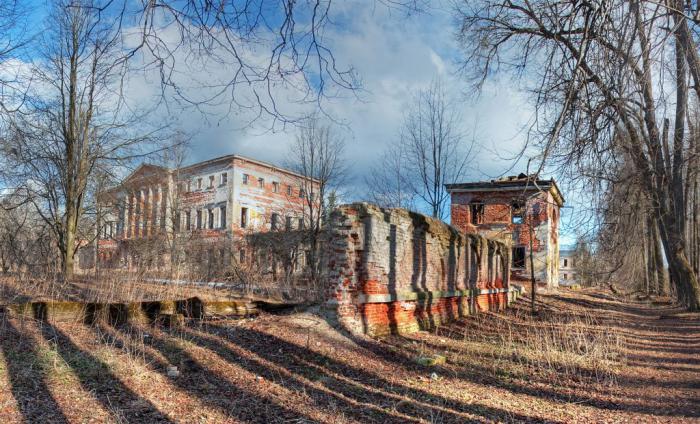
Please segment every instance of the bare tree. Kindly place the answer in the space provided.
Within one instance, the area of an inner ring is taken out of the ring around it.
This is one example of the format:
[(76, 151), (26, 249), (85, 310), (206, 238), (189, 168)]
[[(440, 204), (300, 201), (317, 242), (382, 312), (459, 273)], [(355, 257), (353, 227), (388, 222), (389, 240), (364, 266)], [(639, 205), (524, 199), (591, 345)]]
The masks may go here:
[(464, 177), (468, 162), (472, 159), (473, 142), (467, 142), (460, 131), (460, 115), (457, 111), (457, 107), (439, 80), (434, 80), (428, 89), (422, 90), (415, 94), (413, 102), (408, 108), (401, 130), (398, 144), (391, 147), (384, 158), (386, 169), (375, 177), (381, 180), (373, 183), (377, 188), (371, 191), (374, 197), (385, 198), (402, 206), (412, 206), (416, 200), (426, 204), (430, 215), (444, 220), (448, 213), (449, 197), (444, 184), (457, 182)]
[(408, 185), (406, 181), (406, 176), (410, 174), (410, 170), (406, 153), (401, 147), (400, 143), (392, 143), (371, 168), (367, 174), (364, 180), (369, 200), (380, 206), (394, 208), (415, 209), (415, 200), (416, 194)]
[(321, 261), (320, 241), (324, 223), (323, 218), (327, 216), (329, 204), (329, 195), (336, 196), (340, 187), (344, 182), (347, 171), (344, 156), (345, 142), (333, 132), (331, 126), (322, 124), (318, 119), (311, 119), (309, 123), (301, 128), (291, 148), (289, 155), (289, 167), (301, 176), (301, 190), (300, 194), (304, 199), (301, 213), (305, 227), (305, 236), (303, 241), (308, 247), (307, 265), (313, 281), (317, 279)]
[(527, 2), (489, 0), (481, 2), (463, 2), (458, 11), (461, 24), (460, 39), (465, 49), (464, 69), (477, 86), (496, 71), (507, 72), (533, 94), (537, 115), (536, 123), (531, 134), (541, 150), (542, 165), (558, 165), (563, 172), (588, 178), (605, 178), (617, 136), (624, 135), (624, 149), (629, 154), (646, 196), (650, 199), (651, 206), (678, 299), (692, 310), (700, 310), (700, 287), (697, 274), (689, 263), (686, 224), (689, 176), (697, 165), (697, 152), (690, 135), (696, 123), (688, 121), (689, 98), (700, 96), (700, 57), (693, 33), (699, 27), (694, 6), (680, 1), (660, 2), (651, 1)]
[(15, 109), (21, 104), (21, 100), (26, 89), (26, 82), (20, 77), (21, 73), (16, 67), (20, 64), (15, 60), (20, 54), (23, 47), (27, 45), (30, 38), (29, 34), (26, 30), (26, 21), (27, 7), (17, 0), (8, 0), (0, 2), (0, 112), (9, 112)]
[(82, 221), (88, 200), (94, 193), (95, 175), (113, 175), (117, 168), (144, 154), (144, 143), (154, 141), (154, 132), (144, 130), (144, 122), (124, 102), (121, 90), (124, 79), (124, 64), (117, 54), (121, 37), (118, 17), (108, 18), (90, 3), (66, 0), (56, 3), (48, 19), (42, 43), (41, 55), (33, 66), (35, 90), (20, 111), (13, 116), (11, 136), (4, 139), (0, 147), (3, 153), (2, 178), (10, 185), (20, 188), (55, 234), (61, 257), (63, 278), (69, 279), (73, 276), (75, 254), (81, 238), (95, 233), (86, 229), (81, 236), (79, 225)]

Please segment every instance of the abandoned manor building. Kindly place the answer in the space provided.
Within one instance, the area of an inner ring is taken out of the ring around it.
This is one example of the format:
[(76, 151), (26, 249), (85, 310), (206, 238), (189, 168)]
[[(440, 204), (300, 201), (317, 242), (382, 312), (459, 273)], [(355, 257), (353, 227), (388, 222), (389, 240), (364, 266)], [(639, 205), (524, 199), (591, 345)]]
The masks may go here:
[(560, 209), (564, 203), (563, 196), (554, 180), (535, 179), (534, 177), (522, 174), (489, 181), (452, 184), (445, 185), (451, 196), (451, 224), (466, 233), (477, 233), (491, 239), (506, 241), (512, 243), (512, 280), (530, 280), (530, 255), (531, 251), (535, 277), (538, 284), (554, 287), (559, 284), (559, 231)]
[(101, 194), (99, 202), (101, 230), (95, 243), (80, 250), (79, 263), (82, 269), (92, 269), (96, 262), (103, 268), (161, 267), (168, 263), (172, 256), (181, 254), (198, 264), (216, 262), (227, 265), (235, 254), (236, 260), (244, 262), (251, 253), (235, 241), (248, 234), (277, 230), (294, 230), (304, 227), (303, 207), (309, 196), (315, 196), (316, 181), (271, 164), (237, 155), (229, 155), (174, 169), (148, 164), (141, 165), (117, 186)]

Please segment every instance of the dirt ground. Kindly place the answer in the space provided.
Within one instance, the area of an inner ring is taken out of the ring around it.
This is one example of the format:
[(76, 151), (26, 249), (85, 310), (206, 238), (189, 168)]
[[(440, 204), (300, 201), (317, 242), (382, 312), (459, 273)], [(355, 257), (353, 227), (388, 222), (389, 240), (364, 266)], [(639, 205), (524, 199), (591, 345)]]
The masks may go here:
[[(698, 422), (700, 418), (700, 322), (697, 315), (681, 314), (669, 304), (622, 303), (605, 293), (564, 291), (540, 297), (538, 320), (530, 318), (525, 300), (506, 312), (466, 318), (434, 331), (376, 341), (339, 332), (312, 311), (191, 325), (175, 331), (149, 327), (118, 327), (22, 322), (4, 317), (0, 329), (0, 422), (73, 422), (294, 423), (399, 422)], [(444, 365), (420, 366), (415, 358), (438, 353), (446, 358)], [(168, 366), (178, 366), (179, 376), (168, 375)]]

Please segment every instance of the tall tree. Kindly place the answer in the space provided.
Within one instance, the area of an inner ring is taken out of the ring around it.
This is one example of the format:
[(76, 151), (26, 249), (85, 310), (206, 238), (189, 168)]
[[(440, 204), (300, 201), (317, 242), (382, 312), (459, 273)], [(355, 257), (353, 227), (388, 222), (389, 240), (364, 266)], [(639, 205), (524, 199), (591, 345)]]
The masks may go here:
[[(556, 164), (574, 174), (604, 178), (616, 137), (622, 133), (626, 141), (624, 148), (630, 156), (644, 191), (650, 202), (678, 299), (692, 310), (700, 310), (700, 287), (697, 273), (689, 263), (686, 225), (688, 172), (696, 153), (693, 148), (687, 111), (690, 97), (697, 99), (700, 94), (700, 61), (697, 42), (691, 30), (699, 29), (693, 5), (676, 0), (667, 2), (645, 1), (521, 1), (488, 0), (480, 2), (463, 2), (459, 8), (460, 40), (465, 49), (464, 69), (478, 86), (496, 71), (508, 72), (533, 94), (537, 117), (533, 133), (542, 153), (542, 163)], [(694, 81), (690, 93), (688, 80)]]
[(79, 226), (92, 192), (95, 175), (113, 175), (115, 167), (122, 166), (143, 153), (144, 143), (153, 140), (153, 133), (144, 130), (142, 119), (125, 104), (121, 91), (125, 76), (124, 69), (125, 63), (119, 55), (121, 38), (119, 17), (107, 17), (90, 1), (64, 0), (55, 3), (42, 38), (41, 54), (31, 66), (35, 87), (18, 113), (14, 114), (10, 134), (1, 142), (3, 179), (24, 194), (55, 234), (62, 264), (62, 276), (68, 280), (73, 276), (75, 255), (82, 238), (92, 238), (92, 229), (81, 235)]
[(295, 141), (291, 147), (289, 154), (289, 167), (299, 174), (302, 178), (300, 182), (301, 195), (303, 199), (302, 213), (305, 237), (304, 241), (308, 246), (307, 267), (314, 282), (318, 278), (321, 261), (320, 241), (324, 223), (324, 217), (328, 216), (330, 206), (336, 203), (339, 190), (345, 179), (347, 172), (344, 154), (345, 150), (344, 140), (334, 133), (332, 127), (324, 124), (317, 119), (313, 119), (300, 129)]
[(397, 144), (390, 147), (383, 157), (381, 164), (377, 165), (381, 169), (369, 179), (371, 197), (389, 206), (408, 207), (421, 203), (426, 205), (427, 213), (436, 218), (445, 219), (448, 213), (449, 196), (444, 184), (458, 182), (465, 175), (468, 163), (472, 159), (473, 143), (465, 140), (460, 130), (460, 116), (455, 103), (450, 97), (440, 80), (434, 80), (428, 88), (417, 92), (404, 117)]

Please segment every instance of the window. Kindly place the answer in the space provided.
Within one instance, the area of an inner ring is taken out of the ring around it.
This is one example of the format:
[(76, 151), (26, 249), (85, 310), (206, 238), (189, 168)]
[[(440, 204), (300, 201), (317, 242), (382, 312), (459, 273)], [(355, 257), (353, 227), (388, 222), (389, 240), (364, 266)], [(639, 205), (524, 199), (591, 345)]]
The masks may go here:
[(568, 280), (568, 274), (564, 273), (564, 280)]
[(484, 217), (484, 204), (479, 201), (473, 201), (470, 205), (471, 224), (475, 225), (482, 224)]
[(202, 189), (202, 178), (198, 178), (197, 181), (197, 189), (200, 190)]
[(185, 191), (185, 183), (178, 183), (178, 193), (184, 193)]
[(513, 260), (512, 264), (513, 268), (525, 268), (525, 248), (523, 247), (514, 247), (512, 251)]
[(302, 198), (305, 196), (305, 192), (304, 189), (300, 187), (299, 192), (299, 197)]
[(214, 186), (215, 180), (215, 176), (211, 175), (213, 176), (209, 176), (209, 184), (208, 188), (213, 188)]
[(303, 229), (304, 227), (304, 220), (303, 218), (299, 218), (298, 221), (298, 229)]
[(191, 181), (188, 181), (187, 184), (186, 188), (186, 192), (191, 192)]
[(181, 213), (176, 211), (173, 228), (174, 232), (179, 232), (181, 229), (181, 218), (182, 220)]
[(273, 191), (274, 193), (278, 193), (279, 191), (279, 183), (277, 182), (273, 182)]
[(249, 183), (249, 175), (247, 174), (243, 174), (242, 178), (242, 182), (245, 186), (246, 185)]
[(248, 208), (242, 207), (241, 210), (240, 223), (240, 227), (242, 228), (246, 228), (248, 223)]
[(227, 225), (226, 214), (227, 209), (225, 205), (220, 207), (220, 228), (225, 229)]
[(202, 210), (197, 210), (196, 213), (196, 228), (198, 229), (202, 229), (203, 224), (202, 219), (203, 218), (202, 214)]
[(291, 185), (287, 185), (287, 195), (290, 196), (292, 195), (292, 187)]
[(286, 231), (288, 231), (292, 230), (292, 217), (288, 216), (287, 215), (285, 222), (285, 227)]
[(241, 263), (245, 263), (246, 261), (246, 253), (245, 249), (241, 249), (239, 252), (239, 262)]
[(215, 211), (212, 207), (212, 209), (208, 209), (208, 228), (210, 229), (214, 229), (215, 221)]
[(523, 205), (519, 202), (514, 202), (511, 206), (511, 211), (512, 215), (511, 218), (511, 222), (514, 224), (522, 224), (523, 222), (523, 214), (524, 216)]
[(227, 185), (227, 178), (228, 176), (226, 172), (225, 172), (220, 175), (220, 185), (223, 186)]
[(258, 184), (259, 188), (264, 188), (264, 184), (265, 184), (264, 178), (260, 177), (259, 179), (258, 177)]
[(271, 218), (271, 229), (273, 230), (277, 230), (279, 226), (279, 214), (275, 213), (272, 213)]
[(190, 231), (192, 229), (191, 222), (191, 211), (187, 210), (185, 213), (185, 227), (187, 231)]
[(568, 267), (568, 259), (564, 259), (564, 267)]

